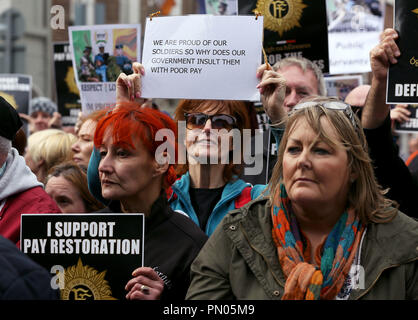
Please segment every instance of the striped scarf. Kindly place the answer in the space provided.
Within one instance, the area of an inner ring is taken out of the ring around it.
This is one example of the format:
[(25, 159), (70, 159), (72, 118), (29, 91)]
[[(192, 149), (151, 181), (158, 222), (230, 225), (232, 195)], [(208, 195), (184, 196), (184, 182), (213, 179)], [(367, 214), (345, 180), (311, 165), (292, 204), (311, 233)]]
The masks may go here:
[(353, 262), (364, 228), (352, 210), (345, 211), (335, 225), (323, 244), (316, 250), (314, 259), (315, 265), (309, 263), (311, 259), (311, 246), (308, 240), (299, 229), (295, 215), (291, 213), (290, 200), (282, 183), (274, 198), (274, 202), (271, 211), (273, 224), (272, 235), (278, 251), (279, 261), (286, 278), (285, 291), (282, 300), (303, 300), (334, 299), (341, 289)]

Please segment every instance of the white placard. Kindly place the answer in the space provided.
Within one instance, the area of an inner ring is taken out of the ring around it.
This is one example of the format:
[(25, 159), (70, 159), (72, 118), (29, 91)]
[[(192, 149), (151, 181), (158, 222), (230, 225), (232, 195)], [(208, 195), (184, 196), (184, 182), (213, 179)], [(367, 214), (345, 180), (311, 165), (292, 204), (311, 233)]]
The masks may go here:
[(146, 98), (201, 99), (245, 100), (256, 101), (260, 99), (259, 92), (256, 88), (259, 81), (256, 77), (256, 71), (261, 62), (263, 22), (262, 16), (257, 19), (253, 16), (231, 16), (189, 15), (191, 16), (162, 17), (147, 19), (143, 47), (142, 62), (145, 68), (145, 75), (142, 81), (142, 96)]

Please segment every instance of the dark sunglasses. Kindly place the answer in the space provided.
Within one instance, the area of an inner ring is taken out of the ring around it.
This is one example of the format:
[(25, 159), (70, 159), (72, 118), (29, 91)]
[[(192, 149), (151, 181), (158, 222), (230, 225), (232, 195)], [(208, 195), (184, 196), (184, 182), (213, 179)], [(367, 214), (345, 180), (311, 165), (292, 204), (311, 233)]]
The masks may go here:
[(212, 120), (211, 121), (211, 125), (212, 129), (231, 129), (236, 126), (237, 122), (236, 118), (230, 115), (222, 114), (209, 115), (202, 113), (186, 113), (184, 114), (186, 121), (186, 125), (187, 129), (202, 129), (205, 125), (208, 119)]
[(358, 127), (356, 122), (354, 113), (350, 105), (340, 101), (321, 102), (307, 101), (309, 102), (304, 102), (296, 105), (291, 111), (290, 114), (294, 111), (310, 107), (314, 107), (321, 106), (327, 109), (336, 110), (344, 112), (348, 118), (355, 129), (358, 130)]

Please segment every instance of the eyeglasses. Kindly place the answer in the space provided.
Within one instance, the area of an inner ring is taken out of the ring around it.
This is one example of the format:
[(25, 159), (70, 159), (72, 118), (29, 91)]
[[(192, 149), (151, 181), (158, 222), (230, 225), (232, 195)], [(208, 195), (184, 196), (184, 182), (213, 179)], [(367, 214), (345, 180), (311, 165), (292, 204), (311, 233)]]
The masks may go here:
[(202, 113), (186, 113), (184, 114), (186, 121), (186, 125), (187, 129), (202, 129), (205, 125), (208, 119), (212, 120), (211, 121), (211, 125), (212, 129), (231, 129), (236, 126), (237, 122), (236, 118), (230, 115), (222, 114), (209, 115)]
[(290, 114), (294, 111), (310, 107), (321, 106), (327, 109), (341, 111), (343, 111), (346, 115), (355, 129), (357, 130), (358, 128), (357, 123), (355, 119), (354, 113), (350, 105), (343, 102), (339, 101), (319, 102), (310, 101), (306, 102), (305, 102), (295, 105), (290, 113)]

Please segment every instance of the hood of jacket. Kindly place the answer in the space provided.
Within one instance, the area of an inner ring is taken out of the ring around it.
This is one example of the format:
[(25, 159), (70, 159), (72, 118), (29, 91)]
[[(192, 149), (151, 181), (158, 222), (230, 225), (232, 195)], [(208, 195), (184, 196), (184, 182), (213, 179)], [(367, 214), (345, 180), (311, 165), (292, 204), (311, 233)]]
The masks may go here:
[[(247, 183), (240, 179), (228, 182), (225, 186), (220, 200), (216, 205), (208, 221), (205, 233), (210, 235), (225, 215), (231, 210), (235, 209), (235, 205), (233, 200), (237, 198), (246, 187), (251, 186), (251, 184)], [(178, 180), (172, 185), (173, 192), (169, 199), (169, 203), (173, 210), (186, 214), (198, 225), (200, 224), (191, 202), (189, 190), (190, 188), (190, 178), (189, 171)], [(174, 192), (178, 196), (174, 200)]]
[(0, 178), (0, 201), (5, 199), (16, 194), (24, 191), (34, 187), (40, 186), (44, 187), (42, 183), (38, 181), (36, 176), (30, 169), (26, 164), (25, 159), (21, 156), (15, 148), (11, 148), (6, 161), (6, 166), (2, 176)]

